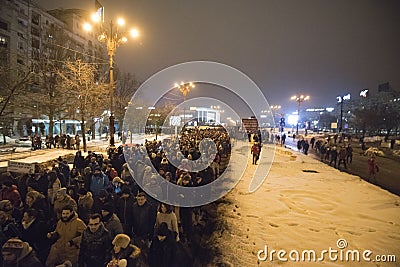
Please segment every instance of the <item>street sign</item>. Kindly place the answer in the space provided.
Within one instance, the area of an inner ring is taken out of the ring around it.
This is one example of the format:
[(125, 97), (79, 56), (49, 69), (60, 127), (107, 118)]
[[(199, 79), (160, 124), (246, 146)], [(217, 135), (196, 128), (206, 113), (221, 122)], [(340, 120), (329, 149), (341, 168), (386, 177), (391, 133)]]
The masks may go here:
[(33, 174), (35, 171), (35, 163), (28, 163), (13, 161), (8, 161), (7, 171), (12, 172), (20, 173), (24, 173)]
[(285, 118), (282, 117), (280, 120), (280, 125), (281, 127), (285, 127)]
[(256, 118), (251, 118), (249, 119), (242, 119), (243, 126), (245, 127), (246, 131), (255, 132), (258, 130), (258, 122)]

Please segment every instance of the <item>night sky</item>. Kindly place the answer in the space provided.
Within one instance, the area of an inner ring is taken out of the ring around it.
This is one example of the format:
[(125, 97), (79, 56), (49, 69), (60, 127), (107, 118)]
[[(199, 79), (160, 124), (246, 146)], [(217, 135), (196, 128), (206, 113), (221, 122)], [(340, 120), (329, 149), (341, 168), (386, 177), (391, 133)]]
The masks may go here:
[[(375, 94), (379, 83), (389, 82), (392, 89), (400, 90), (400, 0), (337, 0), (333, 1), (321, 0), (252, 0), (248, 1), (242, 0), (168, 0), (164, 1), (146, 0), (102, 0), (105, 9), (106, 23), (118, 16), (123, 16), (128, 24), (140, 28), (141, 35), (138, 40), (132, 40), (117, 49), (116, 63), (119, 68), (134, 74), (141, 80), (145, 80), (155, 73), (166, 67), (179, 63), (196, 60), (208, 60), (227, 64), (247, 74), (262, 90), (270, 105), (282, 104), (285, 114), (296, 110), (296, 104), (289, 99), (293, 94), (302, 93), (310, 95), (311, 99), (304, 107), (336, 107), (336, 96), (351, 92), (355, 98), (361, 89), (368, 88)], [(94, 9), (94, 0), (36, 0), (45, 9), (64, 8)]]

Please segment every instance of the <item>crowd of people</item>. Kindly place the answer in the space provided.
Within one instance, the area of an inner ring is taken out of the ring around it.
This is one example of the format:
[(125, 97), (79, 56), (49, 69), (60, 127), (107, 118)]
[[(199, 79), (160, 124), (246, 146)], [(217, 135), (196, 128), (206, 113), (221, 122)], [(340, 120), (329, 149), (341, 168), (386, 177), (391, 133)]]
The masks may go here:
[(57, 135), (53, 137), (52, 135), (45, 135), (44, 146), (43, 145), (42, 135), (37, 135), (32, 135), (30, 138), (32, 146), (32, 150), (35, 150), (45, 148), (51, 149), (52, 148), (74, 149), (78, 150), (80, 149), (81, 139), (78, 133), (75, 136), (67, 134), (63, 134)]
[[(181, 135), (180, 140), (172, 140), (166, 145), (178, 147), (185, 157), (178, 168), (167, 159), (165, 149), (159, 141), (147, 141), (142, 145), (120, 147), (110, 151), (108, 158), (100, 154), (89, 152), (85, 158), (80, 151), (76, 152), (72, 169), (65, 159), (59, 157), (49, 169), (38, 170), (33, 174), (25, 174), (15, 177), (10, 173), (6, 173), (1, 176), (0, 207), (0, 243), (3, 266), (50, 266), (106, 266), (111, 267), (130, 266), (191, 266), (191, 252), (187, 249), (190, 242), (194, 226), (204, 224), (201, 217), (201, 208), (181, 208), (157, 201), (161, 199), (168, 199), (168, 182), (183, 186), (200, 186), (217, 179), (223, 170), (220, 164), (221, 157), (229, 157), (231, 148), (228, 134), (217, 130), (209, 129), (188, 129)], [(201, 157), (199, 144), (203, 138), (210, 138), (215, 142), (217, 151), (211, 165), (202, 171), (191, 171), (190, 160)], [(157, 184), (156, 174), (166, 179), (164, 184)], [(147, 194), (142, 188), (149, 188)]]
[[(342, 168), (347, 169), (347, 166), (352, 163), (353, 159), (353, 148), (351, 144), (351, 136), (349, 135), (338, 138), (338, 135), (325, 139), (317, 139), (313, 136), (310, 141), (302, 139), (298, 140), (297, 144), (297, 148), (303, 151), (303, 153), (307, 155), (310, 145), (312, 149), (315, 149), (316, 153), (320, 155), (320, 160), (338, 169)], [(378, 165), (376, 161), (376, 157), (373, 153), (368, 156), (367, 163), (367, 167), (368, 181), (375, 183), (377, 182), (376, 175), (379, 171)], [(365, 143), (361, 142), (362, 151), (366, 150), (364, 149)]]

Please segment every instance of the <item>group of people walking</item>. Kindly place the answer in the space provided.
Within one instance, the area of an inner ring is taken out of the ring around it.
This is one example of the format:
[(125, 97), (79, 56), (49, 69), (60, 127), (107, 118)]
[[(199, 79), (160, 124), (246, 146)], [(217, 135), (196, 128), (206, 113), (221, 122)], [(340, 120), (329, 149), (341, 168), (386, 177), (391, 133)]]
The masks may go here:
[[(74, 135), (60, 134), (62, 135), (57, 135), (53, 137), (52, 135), (46, 135), (45, 138), (44, 142), (45, 148), (51, 149), (52, 148), (74, 149), (78, 150), (80, 149), (81, 141), (79, 134)], [(43, 145), (42, 135), (32, 135), (30, 138), (32, 146), (32, 150), (35, 150), (44, 148)]]
[[(8, 173), (1, 175), (0, 208), (0, 244), (3, 266), (44, 266), (48, 267), (61, 266), (106, 266), (111, 267), (130, 266), (191, 266), (192, 262), (190, 250), (191, 236), (196, 225), (204, 225), (202, 218), (202, 208), (183, 208), (175, 207), (159, 201), (168, 195), (166, 183), (161, 185), (154, 179), (154, 175), (160, 175), (168, 182), (183, 186), (200, 186), (217, 179), (220, 173), (220, 158), (230, 156), (230, 147), (229, 136), (216, 130), (208, 129), (185, 132), (181, 137), (186, 163), (199, 155), (199, 144), (202, 138), (212, 138), (217, 145), (217, 153), (212, 164), (205, 170), (197, 172), (190, 169), (190, 164), (175, 166), (168, 161), (161, 143), (157, 141), (148, 141), (143, 145), (115, 149), (111, 151), (107, 160), (103, 155), (89, 152), (85, 158), (80, 151), (76, 152), (72, 169), (64, 158), (59, 157), (49, 170), (41, 170), (34, 174), (26, 174), (15, 177)], [(150, 196), (142, 189), (149, 187)], [(147, 153), (148, 157), (143, 157), (138, 151)]]

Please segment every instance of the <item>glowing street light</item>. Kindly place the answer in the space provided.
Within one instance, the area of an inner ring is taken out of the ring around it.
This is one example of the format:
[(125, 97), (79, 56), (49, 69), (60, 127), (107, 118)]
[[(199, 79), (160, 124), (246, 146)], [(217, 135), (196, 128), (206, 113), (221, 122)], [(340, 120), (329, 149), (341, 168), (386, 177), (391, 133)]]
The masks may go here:
[(343, 102), (346, 100), (350, 100), (351, 97), (350, 94), (347, 94), (343, 96), (338, 96), (336, 97), (338, 102), (339, 103), (340, 103), (341, 110), (340, 111), (340, 118), (339, 133), (342, 132), (343, 126)]
[(186, 111), (185, 104), (186, 98), (188, 91), (189, 93), (191, 89), (195, 87), (194, 83), (192, 82), (183, 82), (183, 80), (180, 84), (176, 83), (175, 82), (175, 87), (179, 88), (180, 92), (183, 94), (184, 100), (184, 104), (183, 102), (184, 108), (184, 118), (183, 120), (185, 126), (186, 120), (186, 114), (185, 109)]
[[(299, 117), (300, 113), (300, 105), (302, 102), (310, 99), (310, 96), (299, 95), (295, 95), (291, 97), (291, 100), (295, 100), (298, 104), (297, 115), (298, 113), (298, 119), (300, 116)], [(299, 122), (297, 120), (296, 127), (296, 135), (298, 135), (298, 126)]]
[[(109, 72), (110, 94), (110, 116), (109, 121), (110, 135), (109, 148), (115, 148), (114, 134), (115, 136), (114, 121), (114, 93), (115, 89), (113, 72), (114, 58), (115, 53), (118, 46), (129, 41), (126, 35), (128, 32), (124, 31), (122, 27), (125, 25), (125, 21), (122, 17), (117, 19), (117, 24), (115, 25), (111, 19), (109, 27), (105, 27), (104, 23), (101, 17), (98, 13), (92, 15), (92, 19), (94, 23), (99, 23), (100, 29), (100, 33), (98, 36), (98, 40), (105, 43), (106, 45), (109, 57)], [(139, 35), (138, 30), (134, 29), (130, 31), (132, 37), (136, 39)], [(88, 25), (83, 28), (90, 31), (92, 27)]]

